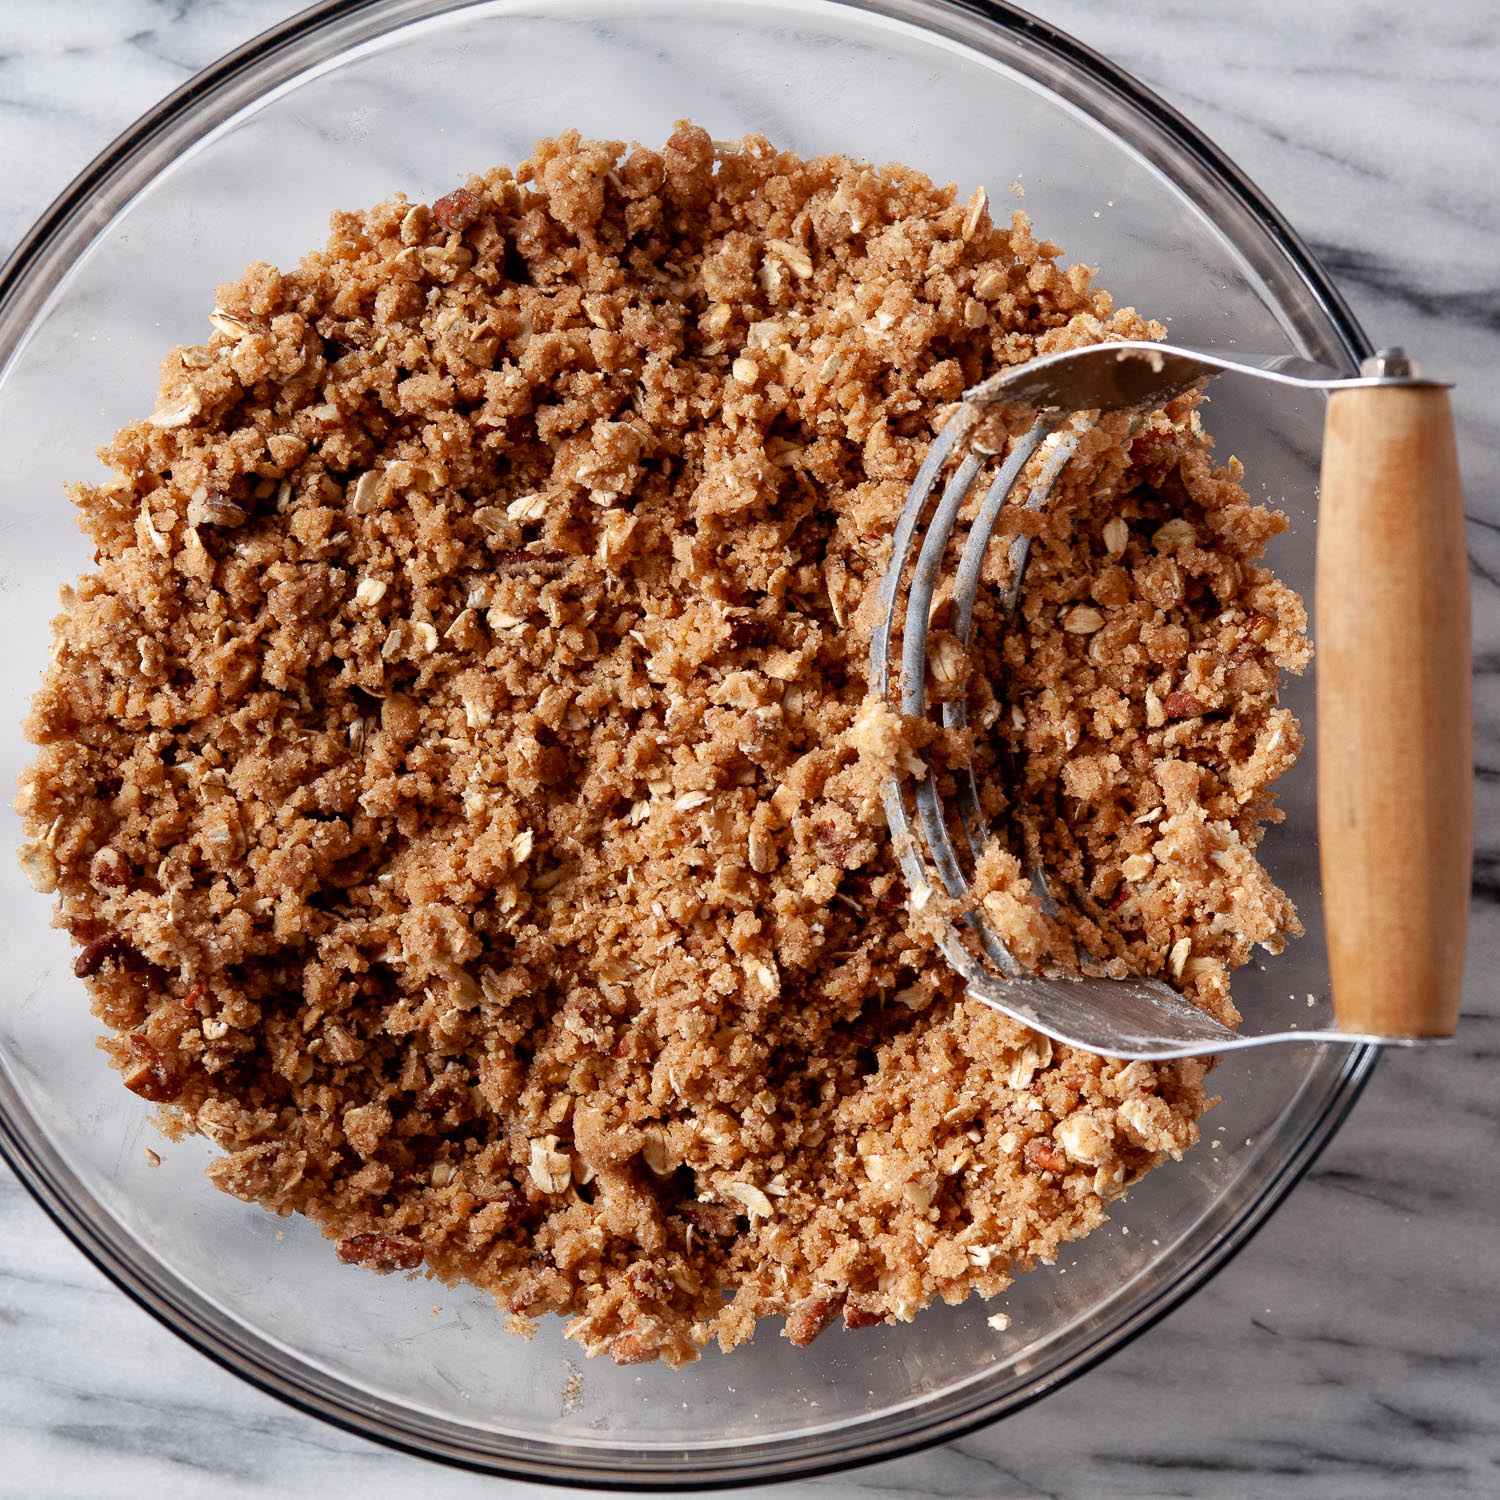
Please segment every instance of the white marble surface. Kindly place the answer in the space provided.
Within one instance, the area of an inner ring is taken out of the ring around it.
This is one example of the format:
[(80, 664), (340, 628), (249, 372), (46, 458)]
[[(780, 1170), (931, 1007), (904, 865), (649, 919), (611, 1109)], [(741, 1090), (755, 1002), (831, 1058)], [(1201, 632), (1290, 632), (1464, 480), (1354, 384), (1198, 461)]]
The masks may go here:
[[(782, 1494), (991, 1496), (1396, 1497), (1500, 1494), (1500, 1244), (1497, 1235), (1500, 1015), (1493, 978), (1500, 955), (1500, 433), (1492, 370), (1500, 363), (1500, 197), (1493, 161), (1500, 138), (1500, 13), (1490, 0), (1418, 8), (1386, 0), (1201, 5), (1197, 0), (1038, 0), (1033, 9), (1122, 63), (1174, 102), (1234, 156), (1324, 257), (1369, 330), (1419, 351), (1456, 379), (1471, 528), (1479, 659), (1479, 871), (1466, 1021), (1456, 1049), (1391, 1056), (1322, 1161), (1245, 1253), (1191, 1302), (1099, 1369), (1025, 1413), (962, 1442), (903, 1461), (782, 1489)], [(367, 1497), (517, 1495), (531, 1489), (440, 1470), (322, 1426), (257, 1393), (184, 1347), (94, 1272), (0, 1167), (0, 1497), (259, 1497), (308, 1492)], [(279, 0), (0, 0), (0, 247), (7, 248), (94, 152), (191, 71), (291, 11)]]

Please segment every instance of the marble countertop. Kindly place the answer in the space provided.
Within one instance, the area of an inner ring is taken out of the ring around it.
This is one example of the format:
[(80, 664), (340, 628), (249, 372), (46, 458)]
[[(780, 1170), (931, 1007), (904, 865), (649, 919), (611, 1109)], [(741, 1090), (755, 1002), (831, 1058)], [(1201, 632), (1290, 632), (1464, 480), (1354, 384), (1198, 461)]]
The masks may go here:
[[(1036, 0), (1031, 9), (1113, 58), (1168, 98), (1233, 156), (1307, 238), (1379, 341), (1404, 344), (1454, 379), (1468, 506), (1477, 635), (1478, 868), (1465, 1022), (1453, 1049), (1391, 1054), (1333, 1145), (1260, 1235), (1206, 1290), (1101, 1367), (1011, 1420), (938, 1450), (843, 1476), (780, 1487), (779, 1495), (1298, 1497), (1307, 1500), (1500, 1494), (1500, 1254), (1495, 1206), (1500, 1190), (1500, 1011), (1491, 977), (1500, 964), (1500, 423), (1493, 372), (1500, 364), (1500, 203), (1493, 162), (1500, 131), (1500, 13), (1489, 0), (1417, 8), (1391, 0), (1326, 0), (1318, 6), (1251, 0), (1232, 7), (1157, 0), (1116, 7), (1089, 0)], [(192, 1352), (115, 1290), (64, 1239), (2, 1166), (0, 1173), (0, 1497), (65, 1497), (359, 1495), (513, 1496), (534, 1489), (443, 1470), (325, 1427), (276, 1403)], [(5, 250), (99, 148), (190, 73), (294, 9), (284, 0), (0, 0), (0, 252)]]

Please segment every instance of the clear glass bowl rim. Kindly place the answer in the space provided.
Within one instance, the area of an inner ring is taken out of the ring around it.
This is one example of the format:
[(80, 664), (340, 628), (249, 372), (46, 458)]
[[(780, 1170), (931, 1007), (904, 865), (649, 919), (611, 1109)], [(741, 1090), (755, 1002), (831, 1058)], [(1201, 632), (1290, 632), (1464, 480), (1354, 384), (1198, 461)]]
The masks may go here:
[[(630, 1491), (721, 1488), (825, 1474), (897, 1457), (954, 1439), (1026, 1407), (1093, 1367), (1165, 1317), (1234, 1258), (1311, 1166), (1346, 1118), (1372, 1073), (1381, 1048), (1367, 1045), (1346, 1050), (1320, 1113), (1307, 1122), (1280, 1171), (1265, 1181), (1225, 1228), (1183, 1262), (1149, 1302), (1121, 1319), (1075, 1356), (1039, 1373), (1024, 1389), (987, 1397), (972, 1386), (961, 1409), (882, 1434), (860, 1425), (837, 1435), (819, 1434), (817, 1452), (800, 1451), (806, 1439), (783, 1439), (713, 1455), (703, 1450), (683, 1451), (681, 1466), (657, 1451), (644, 1464), (598, 1450), (570, 1454), (527, 1442), (502, 1457), (448, 1440), (409, 1417), (404, 1432), (390, 1426), (390, 1415), (324, 1381), (317, 1386), (273, 1349), (249, 1347), (223, 1315), (132, 1252), (127, 1238), (86, 1210), (87, 1192), (50, 1146), (22, 1130), (5, 1075), (0, 1072), (0, 1155), (59, 1229), (111, 1282), (160, 1323), (224, 1369), (307, 1415), (412, 1455), (498, 1476), (543, 1483)], [(1374, 348), (1318, 261), (1277, 209), (1227, 156), (1169, 104), (1118, 66), (1059, 29), (1002, 0), (907, 0), (901, 10), (955, 11), (1014, 35), (1092, 87), (1114, 96), (1158, 128), (1176, 151), (1215, 179), (1259, 224), (1357, 362)], [(256, 36), (198, 73), (148, 111), (92, 160), (42, 214), (0, 269), (0, 326), (50, 242), (84, 215), (100, 186), (122, 171), (202, 101), (323, 27), (381, 9), (387, 0), (323, 0)], [(831, 0), (850, 9), (887, 13), (883, 0)], [(14, 345), (0, 348), (0, 365), (8, 358)]]

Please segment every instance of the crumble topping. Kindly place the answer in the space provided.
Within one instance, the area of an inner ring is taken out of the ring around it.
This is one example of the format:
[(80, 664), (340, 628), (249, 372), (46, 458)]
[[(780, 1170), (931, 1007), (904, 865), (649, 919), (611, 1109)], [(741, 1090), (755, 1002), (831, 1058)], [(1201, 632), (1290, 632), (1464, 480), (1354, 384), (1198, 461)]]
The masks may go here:
[[(971, 732), (908, 724), (866, 695), (865, 658), (892, 527), (926, 447), (962, 391), (1002, 364), (1101, 338), (1160, 336), (1013, 214), (1007, 224), (908, 168), (786, 154), (756, 136), (725, 146), (683, 122), (660, 152), (564, 135), (438, 199), (334, 214), (329, 242), (288, 273), (260, 264), (218, 293), (210, 341), (167, 357), (158, 408), (101, 450), (113, 477), (74, 490), (98, 567), (64, 592), (50, 666), (27, 728), (39, 751), (19, 794), (31, 883), (56, 895), (117, 1068), (174, 1133), (199, 1132), (223, 1148), (209, 1175), (228, 1193), (316, 1220), (346, 1262), (476, 1283), (525, 1327), (556, 1311), (586, 1350), (626, 1363), (736, 1346), (774, 1316), (794, 1344), (1000, 1290), (1094, 1226), (1131, 1179), (1196, 1141), (1206, 1063), (1125, 1064), (1062, 1048), (962, 994), (901, 883), (879, 814), (878, 783), (892, 769), (947, 777), (971, 759), (998, 838), (978, 872), (984, 910), (1026, 962), (1088, 950), (1112, 972), (1162, 974), (1229, 1021), (1229, 970), (1299, 929), (1254, 851), (1300, 737), (1275, 688), (1307, 659), (1302, 603), (1255, 561), (1282, 519), (1246, 499), (1235, 463), (1216, 468), (1188, 398), (1133, 433), (1107, 421), (1084, 444), (1049, 512), (1005, 519), (1037, 533), (1018, 619), (981, 607), (971, 650), (935, 629), (931, 696), (970, 695)], [(1026, 872), (1041, 861), (1063, 915), (1041, 913)]]

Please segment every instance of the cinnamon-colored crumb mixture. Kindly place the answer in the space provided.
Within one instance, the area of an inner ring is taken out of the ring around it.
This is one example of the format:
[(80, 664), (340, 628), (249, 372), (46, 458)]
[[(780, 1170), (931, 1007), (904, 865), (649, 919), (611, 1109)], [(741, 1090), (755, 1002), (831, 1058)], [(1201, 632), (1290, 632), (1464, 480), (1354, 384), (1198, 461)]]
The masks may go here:
[[(40, 751), (19, 795), (32, 883), (54, 892), (126, 1085), (224, 1149), (210, 1176), (233, 1195), (315, 1219), (347, 1262), (474, 1282), (521, 1318), (558, 1311), (586, 1350), (629, 1362), (736, 1346), (773, 1315), (799, 1345), (839, 1317), (850, 1327), (912, 1317), (934, 1297), (988, 1296), (1098, 1223), (1129, 1180), (1195, 1142), (1205, 1063), (1120, 1064), (1055, 1046), (961, 993), (899, 882), (875, 793), (891, 764), (942, 777), (972, 755), (1000, 840), (981, 870), (985, 910), (1029, 962), (1080, 942), (1117, 971), (1167, 974), (1216, 1014), (1232, 1017), (1226, 971), (1297, 927), (1253, 851), (1299, 732), (1276, 702), (1276, 671), (1306, 658), (1302, 604), (1254, 562), (1278, 521), (1212, 461), (1188, 399), (1131, 433), (1105, 424), (1038, 528), (1019, 619), (982, 610), (972, 658), (939, 628), (931, 655), (933, 693), (970, 693), (969, 739), (915, 730), (866, 696), (865, 659), (893, 522), (931, 437), (963, 389), (1003, 364), (1079, 343), (1154, 333), (1029, 230), (904, 168), (789, 156), (756, 136), (725, 147), (684, 123), (660, 152), (564, 136), (438, 200), (334, 215), (329, 243), (288, 274), (260, 264), (219, 292), (212, 340), (167, 358), (159, 408), (102, 450), (114, 477), (75, 493), (99, 566), (65, 593), (52, 661), (28, 728)], [(1043, 918), (1025, 876), (1040, 855), (1065, 920)]]

